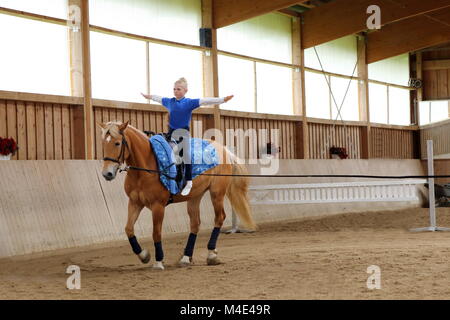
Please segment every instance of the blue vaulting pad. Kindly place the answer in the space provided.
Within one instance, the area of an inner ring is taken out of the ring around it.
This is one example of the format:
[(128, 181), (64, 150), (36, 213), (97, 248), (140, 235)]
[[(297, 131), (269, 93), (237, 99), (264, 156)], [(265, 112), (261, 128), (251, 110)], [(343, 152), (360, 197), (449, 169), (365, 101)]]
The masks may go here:
[[(164, 174), (160, 174), (160, 179), (163, 185), (169, 190), (171, 194), (177, 194), (181, 191), (179, 186), (175, 179), (177, 175), (176, 162), (174, 153), (170, 146), (163, 136), (159, 135), (154, 135), (149, 140), (157, 161), (159, 171), (166, 173)], [(219, 164), (217, 153), (215, 148), (207, 141), (196, 138), (190, 138), (191, 150), (192, 176), (193, 180), (195, 177), (207, 170), (211, 169)]]

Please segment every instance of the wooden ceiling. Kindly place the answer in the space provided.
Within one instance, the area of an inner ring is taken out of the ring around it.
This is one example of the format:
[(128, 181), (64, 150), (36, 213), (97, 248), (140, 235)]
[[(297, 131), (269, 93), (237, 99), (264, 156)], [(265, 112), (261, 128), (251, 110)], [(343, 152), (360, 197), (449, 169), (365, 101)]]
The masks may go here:
[[(303, 48), (307, 48), (352, 34), (367, 32), (367, 64), (408, 52), (412, 52), (433, 46), (439, 45), (450, 41), (450, 0), (311, 0), (307, 1), (291, 0), (213, 0), (213, 22), (214, 28), (219, 28), (274, 11), (278, 11), (303, 18), (302, 42)], [(366, 21), (369, 16), (366, 11), (369, 5), (378, 5), (381, 9), (381, 30), (367, 30)]]

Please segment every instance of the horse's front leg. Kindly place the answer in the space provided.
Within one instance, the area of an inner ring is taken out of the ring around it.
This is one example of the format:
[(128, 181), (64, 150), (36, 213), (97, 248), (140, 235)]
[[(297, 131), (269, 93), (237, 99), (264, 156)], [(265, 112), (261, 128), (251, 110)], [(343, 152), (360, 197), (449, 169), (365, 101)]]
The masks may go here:
[(128, 237), (131, 246), (134, 253), (138, 256), (142, 263), (148, 263), (150, 259), (150, 255), (147, 249), (142, 250), (140, 246), (134, 233), (134, 226), (140, 214), (140, 213), (144, 206), (138, 203), (129, 200), (128, 207), (128, 217), (126, 226), (125, 231)]
[(162, 227), (164, 215), (164, 211), (165, 209), (163, 205), (159, 203), (154, 203), (151, 207), (153, 222), (153, 236), (155, 251), (155, 259), (156, 261), (153, 266), (154, 269), (164, 270), (163, 261), (164, 255), (162, 245)]

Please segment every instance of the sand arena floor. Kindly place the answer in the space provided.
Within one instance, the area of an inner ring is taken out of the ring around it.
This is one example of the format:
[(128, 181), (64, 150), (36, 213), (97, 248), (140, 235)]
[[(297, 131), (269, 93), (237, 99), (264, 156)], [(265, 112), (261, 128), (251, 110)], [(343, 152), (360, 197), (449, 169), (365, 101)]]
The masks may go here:
[[(410, 210), (345, 214), (316, 219), (291, 221), (260, 225), (258, 233), (221, 235), (218, 244), (219, 255), (223, 263), (216, 266), (206, 266), (206, 244), (210, 232), (202, 231), (199, 236), (194, 255), (194, 265), (187, 268), (178, 268), (176, 263), (180, 257), (188, 234), (166, 236), (164, 242), (166, 271), (151, 270), (151, 264), (143, 265), (132, 252), (126, 240), (112, 243), (0, 260), (0, 299), (450, 299), (450, 232), (410, 233), (408, 228), (429, 226), (427, 209), (408, 209)], [(66, 267), (74, 264), (81, 268), (81, 290), (70, 290), (66, 289)], [(381, 268), (381, 289), (369, 290), (365, 284), (369, 276), (367, 269), (372, 264)], [(450, 227), (450, 208), (437, 208), (438, 226)], [(153, 257), (153, 247), (151, 239), (142, 239), (141, 244), (150, 249)]]

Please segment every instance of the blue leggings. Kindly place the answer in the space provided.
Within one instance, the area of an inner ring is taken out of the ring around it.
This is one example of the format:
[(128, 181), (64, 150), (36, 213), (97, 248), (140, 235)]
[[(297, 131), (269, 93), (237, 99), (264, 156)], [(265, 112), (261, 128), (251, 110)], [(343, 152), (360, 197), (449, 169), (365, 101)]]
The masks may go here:
[[(190, 139), (190, 135), (188, 134), (187, 136), (181, 136), (177, 142), (179, 143), (180, 142), (185, 139), (189, 139), (188, 140), (189, 143), (187, 143), (183, 146), (187, 147), (183, 149), (180, 154), (183, 158), (184, 159), (191, 159), (191, 154), (190, 150), (191, 146)], [(185, 175), (187, 181), (192, 180), (192, 166), (191, 161), (187, 161), (190, 163), (185, 163)], [(168, 136), (172, 137), (172, 133), (176, 130), (170, 127), (169, 128)], [(189, 134), (189, 126), (184, 128), (180, 128), (187, 130)]]

